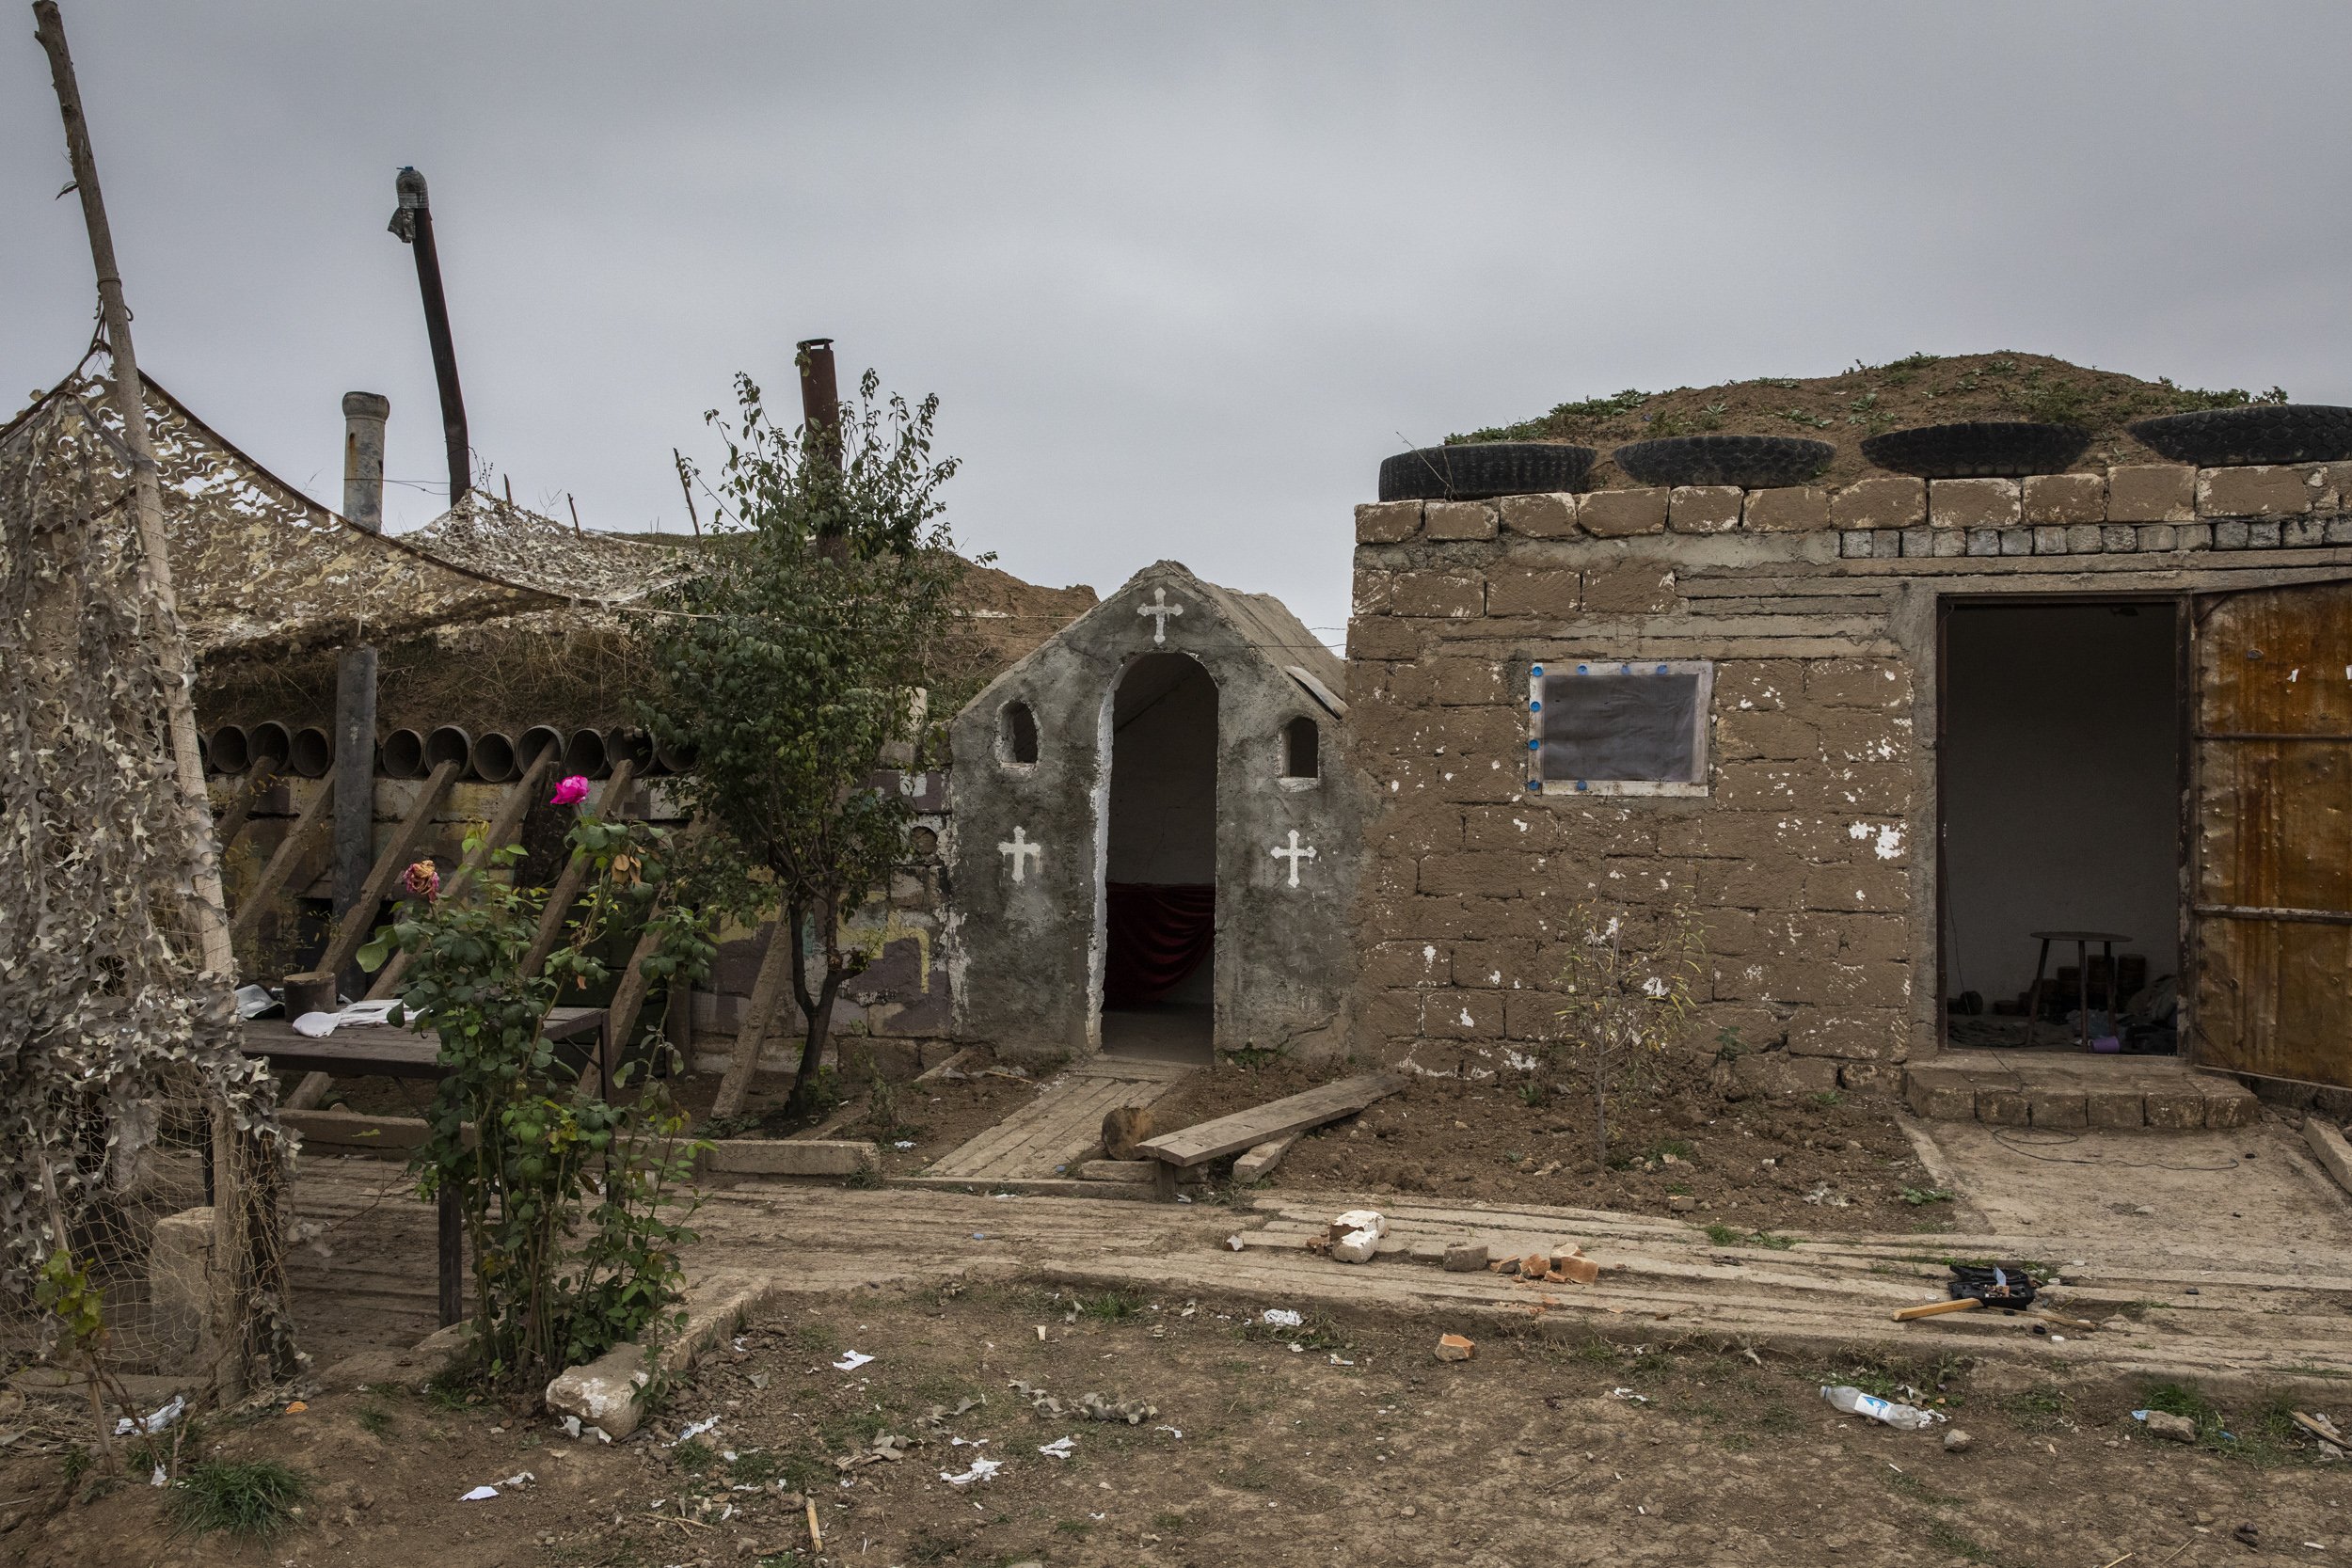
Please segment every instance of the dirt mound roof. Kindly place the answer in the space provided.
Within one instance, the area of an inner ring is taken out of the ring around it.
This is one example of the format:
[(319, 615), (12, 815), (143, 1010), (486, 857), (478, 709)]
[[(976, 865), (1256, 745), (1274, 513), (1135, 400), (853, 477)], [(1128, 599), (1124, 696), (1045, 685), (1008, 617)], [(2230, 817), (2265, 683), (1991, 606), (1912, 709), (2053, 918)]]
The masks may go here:
[(1963, 420), (2016, 420), (2081, 424), (2095, 437), (2075, 467), (2090, 471), (2111, 464), (2165, 461), (2124, 433), (2126, 423), (2149, 416), (2287, 399), (2282, 388), (2257, 395), (2239, 389), (2207, 391), (2073, 364), (2048, 356), (2009, 352), (1949, 356), (1917, 354), (1879, 366), (1857, 365), (1839, 375), (1810, 378), (1768, 377), (1653, 393), (1632, 390), (1562, 404), (1536, 419), (1447, 437), (1448, 441), (1558, 440), (1597, 447), (1603, 454), (1591, 479), (1595, 488), (1632, 484), (1607, 454), (1614, 446), (1642, 439), (1712, 433), (1788, 436), (1829, 441), (1838, 451), (1818, 482), (1835, 486), (1874, 470), (1859, 451), (1862, 438), (1886, 431)]

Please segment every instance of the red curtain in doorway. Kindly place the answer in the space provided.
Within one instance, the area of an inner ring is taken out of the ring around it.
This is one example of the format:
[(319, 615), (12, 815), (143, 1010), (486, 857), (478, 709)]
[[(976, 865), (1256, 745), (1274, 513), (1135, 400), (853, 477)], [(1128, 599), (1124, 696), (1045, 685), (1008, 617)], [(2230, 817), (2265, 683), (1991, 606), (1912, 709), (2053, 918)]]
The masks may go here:
[(1133, 1006), (1158, 1000), (1207, 960), (1213, 949), (1215, 927), (1215, 885), (1168, 885), (1111, 882), (1105, 886), (1107, 944), (1104, 1001), (1108, 1007)]

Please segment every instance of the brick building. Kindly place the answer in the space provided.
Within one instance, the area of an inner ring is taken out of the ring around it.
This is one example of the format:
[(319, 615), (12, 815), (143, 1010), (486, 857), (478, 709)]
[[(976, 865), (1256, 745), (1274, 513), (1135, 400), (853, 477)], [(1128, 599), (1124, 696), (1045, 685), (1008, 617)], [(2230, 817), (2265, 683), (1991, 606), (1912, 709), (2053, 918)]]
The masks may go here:
[[(1732, 1072), (1761, 1090), (1898, 1089), (1905, 1066), (2024, 1025), (2042, 930), (2092, 931), (2108, 941), (2056, 942), (2046, 983), (2090, 993), (2083, 1022), (2208, 1066), (2303, 1082), (2352, 1084), (2352, 464), (2207, 469), (2143, 464), (2029, 478), (1931, 481), (1872, 473), (1837, 488), (1642, 488), (1359, 506), (1349, 683), (1356, 755), (1378, 791), (1359, 904), (1358, 1039), (1433, 1070), (1489, 1071), (1555, 1028), (1557, 950), (1573, 909), (1588, 899), (1642, 920), (1680, 904), (1698, 912), (1709, 942), (1709, 984), (1693, 1050), (1738, 1031)], [(2166, 1003), (2146, 1030), (2115, 1017), (2137, 998)]]

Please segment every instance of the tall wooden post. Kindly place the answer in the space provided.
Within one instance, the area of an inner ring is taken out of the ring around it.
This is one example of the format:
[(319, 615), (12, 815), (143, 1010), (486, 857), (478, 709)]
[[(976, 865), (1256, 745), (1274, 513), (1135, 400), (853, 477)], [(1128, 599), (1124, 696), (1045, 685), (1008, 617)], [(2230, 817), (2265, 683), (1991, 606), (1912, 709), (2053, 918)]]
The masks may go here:
[[(339, 657), (334, 740), (334, 909), (336, 925), (352, 918), (368, 920), (373, 911), (353, 912), (374, 863), (373, 805), (378, 657), (376, 648), (365, 644), (344, 649)], [(347, 995), (360, 996), (366, 987), (356, 965), (335, 980)]]
[[(47, 55), (93, 257), (103, 325), (113, 361), (112, 401), (132, 462), (134, 513), (142, 549), (141, 587), (157, 608), (152, 648), (165, 685), (167, 730), (187, 841), (195, 859), (191, 917), (198, 934), (201, 986), (225, 1008), (234, 978), (234, 959), (192, 701), (193, 667), (177, 611), (158, 470), (126, 303), (85, 114), (56, 0), (33, 0), (38, 38)], [(275, 1245), (257, 1246), (246, 1208), (251, 1195), (240, 1180), (239, 1137), (225, 1101), (213, 1104), (216, 1191), (211, 1338), (219, 1351), (215, 1388), (227, 1403), (243, 1397), (246, 1381), (244, 1306), (249, 1294), (285, 1301), (282, 1278), (274, 1277), (278, 1265)]]

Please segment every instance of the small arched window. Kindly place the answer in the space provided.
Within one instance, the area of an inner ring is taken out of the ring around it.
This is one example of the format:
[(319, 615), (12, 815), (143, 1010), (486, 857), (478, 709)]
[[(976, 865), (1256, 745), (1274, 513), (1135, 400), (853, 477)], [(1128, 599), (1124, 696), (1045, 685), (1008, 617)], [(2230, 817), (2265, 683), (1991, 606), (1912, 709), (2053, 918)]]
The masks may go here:
[(1320, 745), (1319, 725), (1311, 718), (1302, 716), (1290, 721), (1285, 729), (1285, 757), (1284, 777), (1295, 779), (1311, 779), (1320, 777)]
[(1015, 701), (1007, 705), (1002, 711), (1000, 743), (1004, 760), (1017, 765), (1033, 765), (1039, 760), (1039, 734), (1034, 711), (1028, 704)]

